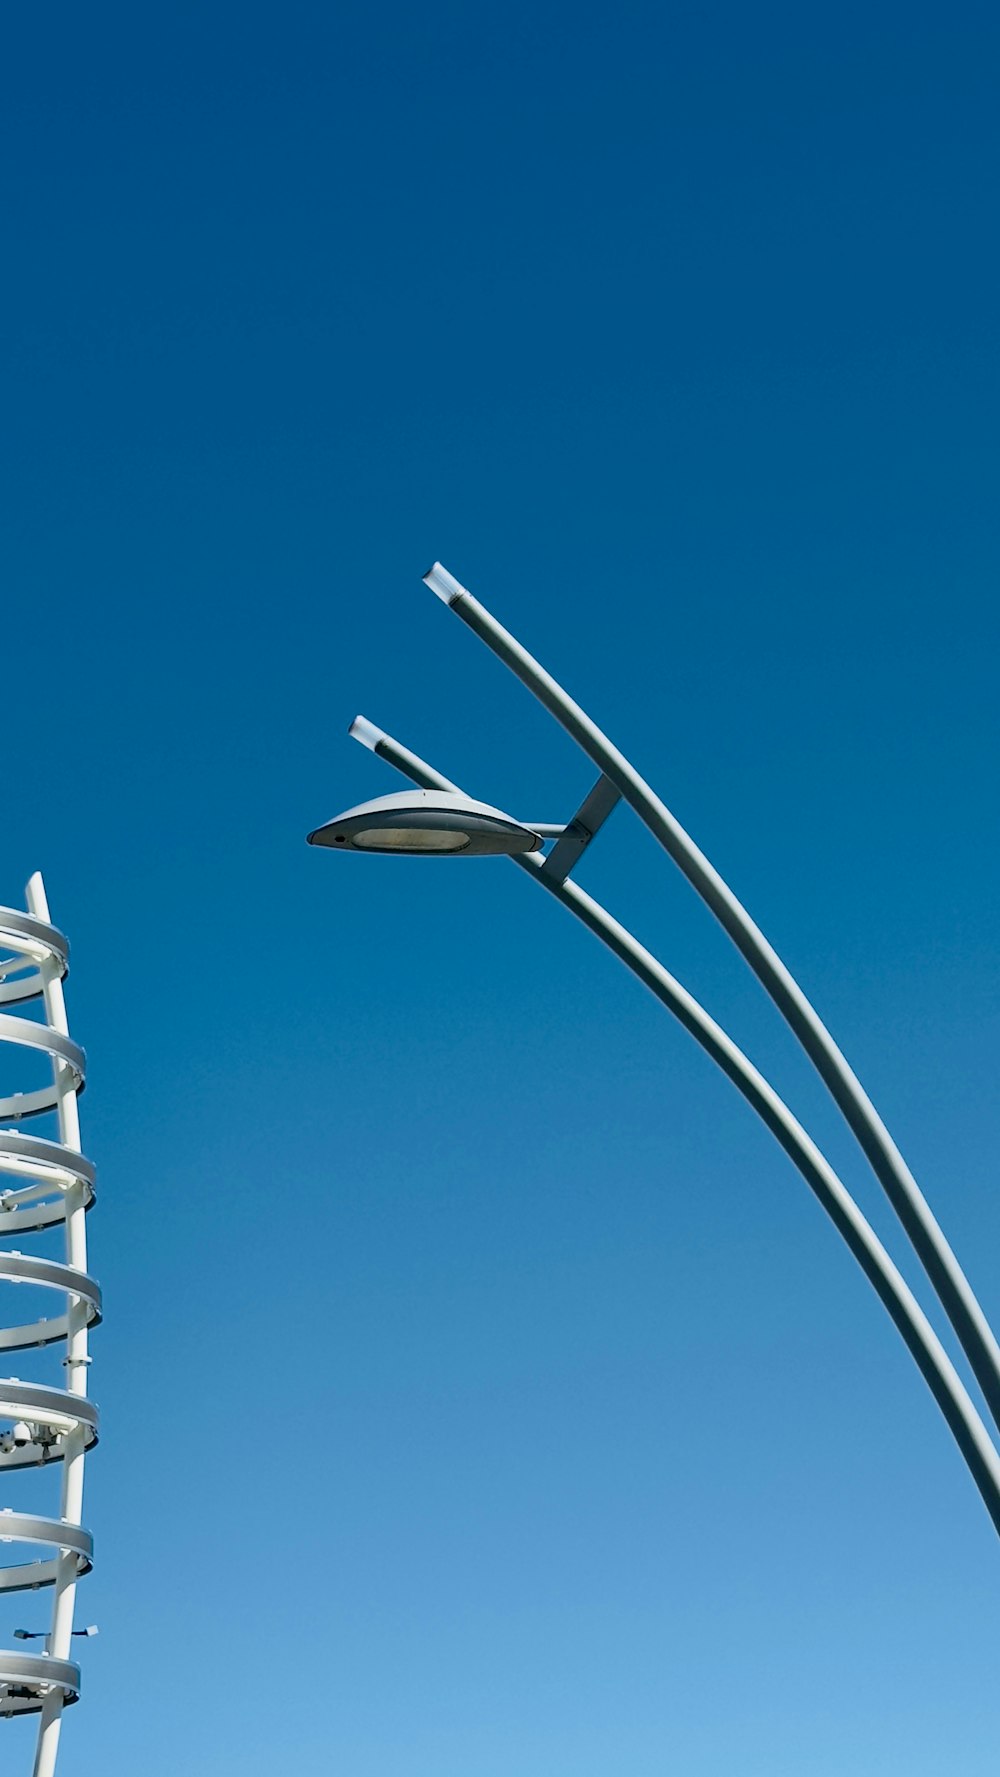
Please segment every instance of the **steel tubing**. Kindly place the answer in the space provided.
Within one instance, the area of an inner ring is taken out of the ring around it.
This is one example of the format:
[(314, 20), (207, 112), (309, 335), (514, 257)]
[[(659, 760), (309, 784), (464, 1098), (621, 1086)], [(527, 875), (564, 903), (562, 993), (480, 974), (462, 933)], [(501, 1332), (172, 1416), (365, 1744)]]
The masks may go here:
[(778, 1008), (828, 1088), (867, 1157), (950, 1320), (996, 1422), (1000, 1426), (1000, 1346), (964, 1272), (901, 1153), (854, 1072), (797, 981), (731, 889), (638, 771), (534, 657), (438, 562), (424, 578), (432, 590), (480, 638), (550, 712), (635, 811), (719, 921)]
[[(683, 1025), (762, 1119), (797, 1168), (848, 1247), (889, 1314), (945, 1418), (994, 1525), (1000, 1534), (1000, 1458), (988, 1431), (944, 1347), (913, 1294), (864, 1215), (815, 1143), (766, 1079), (711, 1016), (639, 941), (594, 899), (570, 881), (561, 881), (546, 874), (544, 860), (524, 853), (510, 860), (553, 896), (611, 950)], [(414, 782), (426, 788), (460, 792), (457, 785), (363, 717), (352, 724), (351, 733)]]

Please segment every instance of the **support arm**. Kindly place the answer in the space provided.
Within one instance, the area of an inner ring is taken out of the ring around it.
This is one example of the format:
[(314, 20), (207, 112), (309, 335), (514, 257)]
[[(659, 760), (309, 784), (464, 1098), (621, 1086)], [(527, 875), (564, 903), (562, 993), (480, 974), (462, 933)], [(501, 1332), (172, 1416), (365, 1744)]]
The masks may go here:
[[(620, 923), (578, 886), (546, 874), (544, 862), (523, 853), (510, 859), (553, 895), (606, 945), (682, 1024), (743, 1095), (792, 1160), (851, 1251), (888, 1312), (943, 1413), (994, 1524), (1000, 1533), (1000, 1458), (974, 1404), (925, 1314), (865, 1217), (811, 1138), (766, 1080), (707, 1012)], [(459, 787), (371, 723), (360, 717), (350, 732), (422, 788), (459, 792)]]

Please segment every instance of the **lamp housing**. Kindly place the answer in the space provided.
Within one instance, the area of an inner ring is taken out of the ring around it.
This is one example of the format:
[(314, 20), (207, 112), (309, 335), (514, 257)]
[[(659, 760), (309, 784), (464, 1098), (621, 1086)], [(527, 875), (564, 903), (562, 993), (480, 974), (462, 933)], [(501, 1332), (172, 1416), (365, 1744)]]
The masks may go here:
[(457, 793), (432, 790), (417, 790), (378, 798), (354, 807), (308, 834), (309, 844), (335, 849), (408, 856), (438, 856), (513, 855), (540, 850), (543, 842), (541, 835), (488, 804), (469, 799)]

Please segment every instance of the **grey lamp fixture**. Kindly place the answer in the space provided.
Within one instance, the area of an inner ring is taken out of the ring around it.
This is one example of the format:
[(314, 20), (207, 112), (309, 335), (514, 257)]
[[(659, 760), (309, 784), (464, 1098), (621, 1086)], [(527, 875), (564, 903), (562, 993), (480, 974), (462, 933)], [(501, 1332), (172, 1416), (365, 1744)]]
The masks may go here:
[(450, 792), (418, 790), (408, 793), (384, 796), (354, 807), (309, 834), (308, 843), (329, 848), (412, 856), (483, 855), (514, 855), (541, 850), (544, 834), (526, 827), (490, 805)]

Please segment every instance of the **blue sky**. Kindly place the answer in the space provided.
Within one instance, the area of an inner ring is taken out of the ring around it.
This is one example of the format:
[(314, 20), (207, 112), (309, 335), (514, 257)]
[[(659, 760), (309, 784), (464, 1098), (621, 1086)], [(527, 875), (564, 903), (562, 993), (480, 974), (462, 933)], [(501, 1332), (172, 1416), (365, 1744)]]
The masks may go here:
[[(99, 1562), (86, 1590), (85, 1699), (65, 1730), (65, 1768), (77, 1777), (341, 1770), (353, 1777), (817, 1777), (995, 1771), (1000, 1550), (947, 1433), (890, 1324), (791, 1167), (720, 1076), (615, 963), (506, 864), (346, 860), (306, 850), (307, 829), (399, 781), (344, 734), (359, 709), (481, 796), (528, 818), (565, 819), (593, 776), (555, 727), (419, 583), (439, 556), (565, 681), (656, 784), (798, 972), (896, 1133), (994, 1319), (1000, 1316), (997, 1067), (997, 16), (988, 6), (840, 8), (222, 6), (23, 10), (5, 21), (4, 552), (8, 594), (6, 903), (38, 866), (73, 947), (69, 1015), (91, 1058), (83, 1127), (102, 1185), (90, 1231), (107, 1307), (91, 1373), (105, 1428), (87, 1480)], [(915, 1278), (875, 1186), (759, 988), (664, 857), (620, 810), (579, 877), (632, 924), (787, 1093)]]

